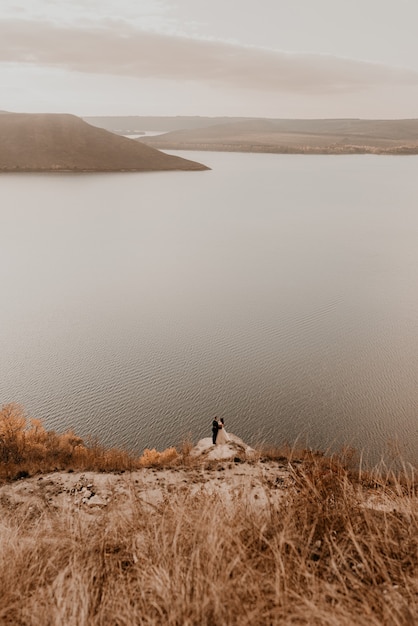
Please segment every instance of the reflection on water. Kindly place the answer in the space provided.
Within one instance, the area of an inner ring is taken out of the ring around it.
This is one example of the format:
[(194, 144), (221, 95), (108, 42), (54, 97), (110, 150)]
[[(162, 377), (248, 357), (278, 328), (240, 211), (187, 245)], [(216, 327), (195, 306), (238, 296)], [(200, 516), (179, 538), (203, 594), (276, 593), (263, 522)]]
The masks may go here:
[(407, 459), (418, 460), (417, 388), (418, 356), (418, 319), (417, 266), (418, 205), (417, 158), (357, 156), (324, 157), (203, 153), (181, 153), (211, 166), (209, 172), (93, 175), (2, 175), (0, 190), (0, 272), (2, 291), (0, 314), (0, 402), (17, 401), (57, 431), (72, 427), (82, 435), (91, 434), (107, 444), (123, 444), (138, 450), (175, 444), (190, 432), (194, 439), (209, 435), (212, 415), (224, 416), (229, 430), (250, 441), (301, 442), (324, 449), (346, 443), (363, 449), (377, 459), (389, 441), (398, 440)]

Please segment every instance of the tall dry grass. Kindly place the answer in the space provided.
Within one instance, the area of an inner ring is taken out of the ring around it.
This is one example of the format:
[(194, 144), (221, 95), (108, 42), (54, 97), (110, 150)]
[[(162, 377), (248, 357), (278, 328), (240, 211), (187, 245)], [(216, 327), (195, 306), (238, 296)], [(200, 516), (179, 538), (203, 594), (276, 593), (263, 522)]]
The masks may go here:
[(27, 418), (23, 408), (16, 404), (7, 404), (0, 407), (0, 479), (11, 479), (43, 472), (66, 470), (90, 470), (106, 472), (115, 471), (129, 471), (143, 467), (168, 465), (179, 460), (180, 455), (174, 447), (161, 452), (146, 449), (141, 456), (136, 456), (129, 451), (118, 448), (107, 448), (95, 442), (86, 443), (71, 430), (61, 434), (46, 430), (40, 419)]
[[(104, 510), (93, 512), (68, 501), (56, 510), (47, 499), (42, 505), (11, 504), (6, 495), (0, 498), (0, 624), (18, 626), (102, 626), (160, 625), (175, 626), (261, 625), (358, 626), (404, 626), (418, 623), (418, 495), (413, 472), (364, 474), (350, 467), (350, 453), (332, 459), (307, 451), (297, 458), (293, 450), (288, 467), (294, 483), (282, 499), (271, 498), (272, 482), (264, 482), (267, 506), (248, 499), (244, 488), (230, 500), (224, 498), (220, 489), (211, 495), (191, 484), (185, 491), (168, 493), (157, 507), (143, 502), (133, 482), (127, 502), (115, 501)], [(18, 407), (3, 408), (0, 424), (0, 466), (11, 472), (20, 467), (46, 467), (52, 460), (55, 464), (96, 462), (107, 463), (104, 450), (89, 449), (74, 434), (57, 435), (46, 432), (38, 422), (27, 423)], [(165, 463), (164, 453), (149, 451), (140, 460), (121, 458), (128, 468)], [(282, 459), (283, 451), (269, 450), (261, 460)], [(376, 497), (372, 507), (370, 493)]]
[(418, 623), (418, 509), (415, 487), (396, 484), (379, 489), (379, 497), (396, 504), (380, 509), (370, 508), (364, 488), (350, 479), (344, 469), (335, 471), (315, 460), (306, 466), (299, 464), (291, 469), (295, 483), (283, 501), (264, 506), (251, 505), (243, 491), (228, 504), (218, 492), (211, 496), (203, 492), (172, 493), (157, 507), (142, 502), (133, 485), (129, 499), (123, 506), (116, 502), (107, 510), (92, 515), (77, 507), (51, 511), (50, 505), (28, 509), (23, 505), (12, 510), (2, 505), (0, 520), (0, 623), (21, 626), (147, 625), (188, 626), (295, 624), (302, 625), (412, 625)]

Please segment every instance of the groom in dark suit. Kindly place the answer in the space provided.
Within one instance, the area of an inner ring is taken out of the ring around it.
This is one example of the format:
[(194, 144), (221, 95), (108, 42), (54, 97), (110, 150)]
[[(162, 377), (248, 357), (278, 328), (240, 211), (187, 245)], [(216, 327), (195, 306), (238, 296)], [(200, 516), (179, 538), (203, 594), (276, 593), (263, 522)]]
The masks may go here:
[(217, 419), (216, 415), (212, 423), (212, 441), (214, 446), (216, 444), (216, 440), (219, 428), (219, 424), (217, 420)]

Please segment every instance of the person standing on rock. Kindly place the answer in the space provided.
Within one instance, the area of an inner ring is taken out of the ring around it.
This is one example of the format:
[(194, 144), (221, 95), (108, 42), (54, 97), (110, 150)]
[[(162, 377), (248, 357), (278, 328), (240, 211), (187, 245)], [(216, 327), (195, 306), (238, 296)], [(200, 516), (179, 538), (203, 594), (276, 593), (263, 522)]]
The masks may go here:
[(225, 429), (224, 423), (224, 419), (222, 417), (219, 424), (218, 422), (218, 428), (219, 428), (216, 439), (216, 445), (222, 445), (227, 443), (230, 442), (230, 438)]
[(215, 416), (212, 423), (212, 441), (214, 446), (216, 443), (219, 427), (220, 426), (218, 421), (217, 416)]

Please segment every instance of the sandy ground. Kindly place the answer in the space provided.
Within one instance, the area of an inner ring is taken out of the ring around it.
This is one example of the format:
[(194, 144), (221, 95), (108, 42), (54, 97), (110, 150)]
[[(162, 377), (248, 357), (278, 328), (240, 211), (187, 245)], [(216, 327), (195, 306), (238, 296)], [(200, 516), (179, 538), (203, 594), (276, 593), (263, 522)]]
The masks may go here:
[(213, 446), (210, 438), (201, 440), (191, 452), (192, 464), (184, 467), (144, 468), (133, 472), (113, 473), (83, 472), (57, 472), (25, 478), (0, 486), (0, 505), (8, 508), (27, 507), (29, 511), (45, 507), (57, 509), (70, 506), (83, 509), (92, 513), (102, 510), (112, 504), (132, 501), (132, 495), (154, 508), (176, 494), (192, 496), (203, 492), (208, 495), (218, 494), (228, 503), (236, 497), (244, 498), (250, 504), (264, 507), (272, 498), (276, 503), (294, 483), (287, 465), (271, 461), (265, 463), (254, 460), (254, 451), (238, 438), (232, 436), (234, 441), (227, 445)]
[[(29, 477), (0, 485), (0, 508), (14, 509), (24, 507), (29, 513), (47, 509), (59, 510), (80, 509), (92, 516), (115, 504), (122, 506), (137, 499), (151, 507), (156, 507), (175, 496), (186, 495), (190, 497), (203, 493), (209, 497), (218, 494), (228, 505), (238, 498), (254, 508), (280, 504), (294, 488), (294, 470), (301, 461), (295, 461), (290, 465), (284, 462), (256, 460), (254, 451), (234, 436), (230, 444), (213, 447), (210, 438), (202, 439), (191, 452), (193, 462), (190, 466), (159, 468), (145, 468), (131, 472), (108, 473), (90, 472), (57, 472)], [(389, 510), (400, 505), (385, 494), (370, 490), (369, 494), (365, 494), (368, 507), (381, 510)]]
[(168, 468), (145, 468), (141, 470), (116, 474), (91, 472), (71, 473), (57, 472), (20, 480), (0, 486), (0, 506), (9, 508), (26, 507), (29, 511), (45, 507), (57, 509), (70, 507), (81, 508), (93, 513), (115, 503), (122, 504), (131, 500), (133, 494), (151, 506), (156, 506), (176, 494), (187, 493), (193, 495), (200, 493), (221, 495), (225, 502), (230, 502), (236, 497), (245, 498), (250, 505), (265, 506), (269, 500), (277, 501), (284, 496), (293, 483), (290, 473), (286, 467), (277, 463), (225, 463), (219, 462), (212, 467)]

